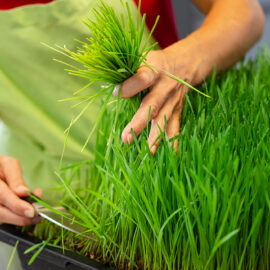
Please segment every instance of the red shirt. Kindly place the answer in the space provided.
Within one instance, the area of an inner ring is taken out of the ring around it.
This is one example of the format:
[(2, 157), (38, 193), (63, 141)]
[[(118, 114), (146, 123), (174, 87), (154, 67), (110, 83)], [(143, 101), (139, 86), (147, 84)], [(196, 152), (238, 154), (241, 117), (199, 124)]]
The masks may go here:
[(54, 1), (52, 0), (0, 0), (0, 10), (5, 10), (10, 9), (21, 6), (33, 4), (44, 4)]
[[(146, 13), (146, 21), (147, 25), (151, 30), (156, 20), (156, 16), (160, 15), (159, 21), (153, 34), (153, 35), (158, 42), (161, 47), (164, 48), (170, 45), (178, 40), (178, 36), (177, 31), (171, 0), (141, 0), (141, 12), (142, 14)], [(139, 0), (134, 0), (137, 5), (138, 5)]]
[[(149, 28), (152, 28), (155, 22), (157, 15), (161, 15), (159, 21), (153, 35), (159, 43), (162, 48), (164, 48), (170, 45), (178, 40), (178, 38), (176, 26), (171, 0), (142, 0), (141, 13), (145, 13), (147, 14), (146, 18), (146, 22)], [(25, 5), (34, 4), (44, 4), (54, 1), (52, 0), (0, 0), (0, 10), (12, 9), (13, 8)], [(140, 0), (134, 0), (137, 5)]]

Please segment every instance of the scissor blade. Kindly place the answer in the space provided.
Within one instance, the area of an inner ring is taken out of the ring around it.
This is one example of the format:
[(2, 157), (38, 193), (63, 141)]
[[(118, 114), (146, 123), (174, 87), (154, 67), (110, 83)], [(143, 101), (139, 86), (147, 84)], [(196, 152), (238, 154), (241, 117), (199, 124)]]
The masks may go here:
[(74, 233), (82, 236), (89, 239), (96, 241), (98, 240), (85, 234), (87, 230), (85, 227), (77, 223), (75, 219), (72, 216), (64, 207), (62, 207), (56, 206), (51, 208), (54, 208), (57, 212), (61, 212), (58, 214), (49, 209), (42, 206), (41, 204), (37, 203), (33, 203), (33, 205), (40, 216), (50, 221), (55, 224), (68, 230)]

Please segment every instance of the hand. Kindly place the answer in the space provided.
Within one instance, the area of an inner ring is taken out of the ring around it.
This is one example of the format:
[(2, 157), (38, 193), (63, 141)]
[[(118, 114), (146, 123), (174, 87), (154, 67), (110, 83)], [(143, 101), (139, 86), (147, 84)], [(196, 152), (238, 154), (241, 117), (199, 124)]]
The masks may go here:
[[(200, 83), (212, 73), (214, 66), (217, 73), (228, 69), (244, 56), (247, 51), (261, 36), (263, 32), (265, 21), (264, 15), (261, 7), (258, 1), (236, 1), (232, 0), (224, 1), (201, 1), (197, 0), (193, 2), (207, 15), (201, 27), (185, 38), (160, 51), (153, 51), (148, 54), (146, 62), (160, 71), (158, 75), (148, 67), (142, 66), (135, 75), (125, 81), (122, 87), (121, 94), (122, 98), (128, 98), (133, 96), (143, 90), (149, 88), (149, 93), (145, 96), (139, 109), (131, 121), (125, 128), (122, 133), (122, 138), (125, 143), (131, 143), (133, 139), (131, 132), (132, 128), (137, 137), (147, 125), (149, 107), (151, 107), (150, 120), (152, 121), (150, 135), (149, 133), (148, 142), (152, 155), (156, 150), (159, 142), (154, 143), (159, 133), (158, 125), (163, 132), (165, 128), (164, 116), (166, 116), (167, 122), (167, 137), (171, 138), (179, 133), (179, 124), (185, 96), (188, 89), (163, 75), (161, 70), (165, 70), (194, 86)], [(114, 95), (117, 97), (119, 86), (114, 90)], [(174, 146), (177, 150), (177, 141), (175, 141)]]
[[(151, 129), (148, 139), (148, 143), (151, 153), (154, 154), (159, 144), (158, 138), (161, 129), (164, 133), (166, 124), (165, 119), (166, 116), (167, 126), (166, 134), (169, 139), (175, 136), (179, 133), (181, 112), (184, 104), (185, 95), (188, 90), (186, 86), (180, 84), (174, 80), (167, 77), (162, 71), (166, 71), (183, 79), (190, 83), (190, 81), (183, 69), (179, 75), (174, 68), (174, 62), (169, 53), (168, 55), (164, 49), (159, 51), (151, 51), (147, 57), (147, 63), (158, 71), (158, 73), (154, 71), (150, 68), (143, 64), (139, 69), (136, 74), (125, 81), (122, 86), (121, 95), (122, 98), (129, 98), (148, 88), (149, 92), (143, 99), (140, 107), (129, 124), (125, 128), (122, 133), (122, 139), (124, 143), (131, 143), (133, 139), (131, 131), (132, 128), (137, 137), (147, 125), (147, 120), (151, 120)], [(114, 91), (114, 96), (118, 95), (119, 86), (117, 86)], [(176, 151), (178, 142), (174, 139), (174, 147)]]
[[(35, 216), (35, 211), (33, 206), (27, 202), (18, 197), (28, 196), (30, 192), (25, 183), (22, 177), (22, 170), (19, 161), (13, 158), (5, 156), (0, 156), (0, 222), (7, 223), (20, 226), (24, 226), (32, 224), (36, 224), (42, 221), (40, 217)], [(39, 189), (35, 189), (33, 193), (40, 198), (42, 191)]]

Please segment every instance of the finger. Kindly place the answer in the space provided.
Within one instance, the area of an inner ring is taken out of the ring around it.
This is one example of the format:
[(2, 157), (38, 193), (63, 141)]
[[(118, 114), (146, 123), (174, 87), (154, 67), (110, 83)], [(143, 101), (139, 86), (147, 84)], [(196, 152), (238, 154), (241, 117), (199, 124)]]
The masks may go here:
[[(180, 122), (183, 106), (184, 106), (185, 96), (182, 92), (181, 94), (180, 101), (178, 105), (174, 111), (168, 123), (167, 129), (167, 133), (168, 139), (170, 139), (178, 135), (180, 131)], [(178, 148), (178, 139), (174, 139), (172, 143), (174, 148), (177, 154)]]
[(39, 198), (43, 197), (42, 196), (42, 189), (38, 188), (36, 188), (33, 192), (33, 194)]
[(168, 123), (170, 120), (174, 110), (178, 103), (180, 94), (179, 91), (175, 91), (175, 93), (169, 98), (160, 111), (156, 117), (152, 120), (150, 132), (148, 139), (148, 144), (152, 155), (155, 153), (159, 144), (160, 139), (158, 139), (160, 135), (160, 132), (165, 132), (166, 122)]
[[(175, 110), (172, 115), (169, 121), (168, 120), (167, 133), (168, 139), (170, 139), (178, 135), (180, 131), (180, 119), (181, 113), (179, 111)], [(172, 142), (172, 144), (176, 152), (177, 152), (178, 148), (178, 139), (174, 139)]]
[(0, 182), (0, 204), (6, 207), (16, 214), (22, 217), (33, 218), (35, 215), (35, 211), (33, 206), (29, 203), (25, 201), (20, 199), (16, 194), (11, 191), (5, 182), (1, 181)]
[[(151, 86), (157, 78), (158, 74), (149, 68), (150, 67), (143, 66), (142, 67), (138, 69), (137, 73), (125, 81), (122, 86), (121, 93), (121, 97), (123, 98), (127, 98), (131, 97), (144, 90)], [(117, 85), (113, 92), (113, 95), (117, 97), (118, 95), (119, 89), (119, 85)]]
[(0, 162), (1, 170), (3, 173), (4, 179), (12, 191), (13, 191), (19, 196), (27, 196), (30, 192), (28, 188), (27, 188), (22, 176), (22, 169), (19, 161), (14, 158), (5, 156), (1, 156)]
[(151, 89), (151, 90), (143, 99), (140, 107), (134, 116), (131, 121), (125, 128), (122, 133), (122, 139), (124, 143), (130, 143), (133, 141), (133, 137), (131, 131), (132, 128), (137, 137), (141, 132), (147, 125), (148, 121), (150, 121), (156, 117), (163, 105), (167, 100), (172, 93), (175, 85), (170, 83), (170, 80), (164, 79), (165, 80), (160, 80), (160, 82)]
[(41, 218), (39, 217), (37, 217), (33, 218), (33, 219), (20, 216), (14, 213), (5, 207), (1, 205), (0, 206), (0, 222), (16, 225), (21, 226), (25, 226), (33, 224), (36, 224), (41, 222)]

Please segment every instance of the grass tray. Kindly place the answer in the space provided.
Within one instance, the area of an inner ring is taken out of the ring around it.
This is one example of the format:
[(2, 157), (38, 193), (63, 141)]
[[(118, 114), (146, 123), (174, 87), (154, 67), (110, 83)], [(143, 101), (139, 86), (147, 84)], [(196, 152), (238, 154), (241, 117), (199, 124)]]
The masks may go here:
[(47, 246), (43, 250), (36, 259), (33, 264), (29, 266), (28, 263), (34, 252), (27, 253), (29, 254), (24, 254), (25, 250), (40, 242), (40, 240), (34, 237), (22, 232), (15, 226), (4, 224), (0, 224), (0, 241), (9, 244), (7, 245), (15, 246), (16, 242), (19, 241), (17, 248), (18, 253), (22, 268), (25, 270), (60, 270), (64, 269), (75, 270), (116, 270), (115, 268), (111, 268), (87, 257), (76, 254), (66, 249), (63, 254), (62, 249), (58, 249), (53, 247)]

